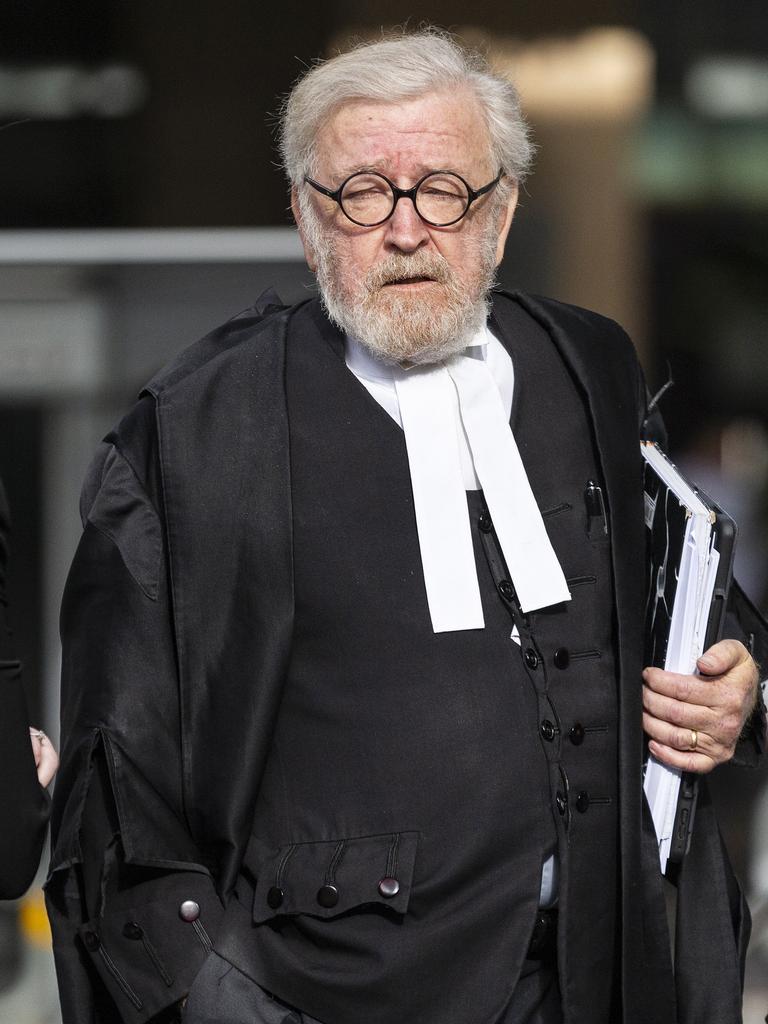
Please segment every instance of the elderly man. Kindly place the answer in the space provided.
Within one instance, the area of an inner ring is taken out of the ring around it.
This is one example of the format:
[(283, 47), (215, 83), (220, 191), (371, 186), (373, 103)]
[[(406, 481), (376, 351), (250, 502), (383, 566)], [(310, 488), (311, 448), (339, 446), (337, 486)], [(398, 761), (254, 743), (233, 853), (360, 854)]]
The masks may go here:
[(63, 767), (56, 797), (56, 843), (49, 886), (65, 1021), (320, 1022), (324, 1024), (467, 1024), (736, 1021), (739, 1014), (739, 952), (749, 925), (705, 800), (680, 884), (679, 965), (674, 980), (658, 861), (642, 808), (643, 725), (654, 755), (700, 773), (733, 756), (755, 757), (763, 729), (754, 663), (739, 642), (723, 641), (700, 660), (698, 678), (643, 669), (644, 532), (638, 437), (647, 428), (643, 382), (630, 344), (615, 323), (570, 306), (491, 290), (531, 152), (515, 91), (447, 38), (428, 31), (367, 45), (313, 68), (292, 92), (284, 111), (282, 147), (297, 224), (322, 297), (286, 309), (271, 295), (181, 355), (147, 387), (136, 407), (107, 439), (86, 480), (82, 506), (85, 527), (64, 600)]

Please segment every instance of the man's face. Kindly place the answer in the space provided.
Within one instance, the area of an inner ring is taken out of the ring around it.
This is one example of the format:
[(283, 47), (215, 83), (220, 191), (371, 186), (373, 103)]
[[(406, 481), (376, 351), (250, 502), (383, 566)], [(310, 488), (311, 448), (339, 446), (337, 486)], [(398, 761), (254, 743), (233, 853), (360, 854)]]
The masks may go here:
[[(437, 361), (464, 347), (486, 319), (486, 296), (501, 258), (516, 199), (516, 189), (503, 204), (494, 192), (479, 198), (460, 222), (440, 229), (422, 222), (410, 199), (401, 198), (388, 222), (375, 227), (359, 227), (346, 218), (337, 203), (306, 188), (301, 203), (294, 196), (294, 206), (309, 265), (316, 272), (324, 302), (332, 319), (378, 354), (389, 360)], [(401, 188), (410, 188), (431, 170), (453, 170), (477, 190), (495, 178), (499, 170), (491, 161), (488, 133), (476, 99), (465, 93), (435, 93), (397, 104), (356, 101), (342, 106), (321, 130), (317, 142), (316, 180), (335, 189), (352, 173), (362, 170), (378, 170)]]

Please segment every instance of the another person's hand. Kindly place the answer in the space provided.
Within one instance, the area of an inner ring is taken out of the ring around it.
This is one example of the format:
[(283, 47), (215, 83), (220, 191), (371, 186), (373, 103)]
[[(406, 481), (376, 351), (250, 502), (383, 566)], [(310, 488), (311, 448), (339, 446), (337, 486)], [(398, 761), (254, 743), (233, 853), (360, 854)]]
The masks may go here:
[(759, 681), (757, 666), (744, 645), (734, 640), (723, 640), (713, 646), (697, 660), (698, 675), (683, 675), (652, 667), (646, 668), (643, 673), (643, 727), (649, 738), (649, 752), (662, 762), (685, 771), (704, 773), (731, 759), (745, 723), (756, 706)]
[(41, 786), (47, 787), (53, 778), (58, 768), (59, 762), (57, 753), (47, 735), (40, 730), (30, 727), (29, 729), (35, 763), (37, 770), (38, 780)]

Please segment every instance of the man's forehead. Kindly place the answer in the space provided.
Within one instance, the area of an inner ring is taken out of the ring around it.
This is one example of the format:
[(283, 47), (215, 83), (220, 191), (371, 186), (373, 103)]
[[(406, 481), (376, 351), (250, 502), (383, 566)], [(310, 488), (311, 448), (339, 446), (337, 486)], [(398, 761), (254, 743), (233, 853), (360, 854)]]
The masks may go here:
[(332, 109), (321, 132), (337, 125), (354, 124), (371, 129), (390, 130), (396, 128), (404, 132), (417, 132), (431, 129), (436, 131), (455, 130), (459, 125), (481, 131), (485, 126), (485, 121), (480, 103), (470, 90), (463, 88), (456, 91), (438, 90), (396, 100), (380, 100), (357, 98), (345, 100)]
[(427, 172), (438, 166), (454, 166), (458, 160), (466, 169), (479, 162), (485, 163), (489, 153), (489, 138), (487, 125), (478, 101), (472, 94), (463, 91), (456, 95), (440, 92), (392, 102), (352, 100), (339, 105), (318, 131), (316, 142), (318, 156), (337, 173), (352, 173), (360, 170), (393, 171), (399, 163), (407, 163), (410, 173)]

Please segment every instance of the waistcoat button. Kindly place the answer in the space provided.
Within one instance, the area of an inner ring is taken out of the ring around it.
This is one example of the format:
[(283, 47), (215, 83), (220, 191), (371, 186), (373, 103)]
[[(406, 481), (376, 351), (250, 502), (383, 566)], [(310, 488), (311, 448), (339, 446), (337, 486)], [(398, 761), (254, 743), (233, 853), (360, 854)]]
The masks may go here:
[(524, 660), (529, 669), (536, 669), (539, 663), (539, 659), (536, 651), (532, 648), (527, 648), (524, 655)]
[(122, 932), (125, 937), (132, 940), (140, 940), (143, 936), (143, 929), (135, 922), (127, 922), (123, 927)]
[(498, 590), (500, 594), (505, 600), (509, 601), (513, 599), (515, 594), (513, 584), (508, 580), (504, 579), (498, 583)]
[(577, 746), (582, 744), (585, 737), (585, 730), (582, 724), (577, 722), (572, 727), (569, 732), (569, 738), (572, 744)]
[(188, 923), (192, 923), (198, 919), (200, 915), (200, 908), (198, 902), (191, 900), (186, 900), (180, 905), (179, 912), (181, 919)]
[(581, 813), (585, 813), (588, 809), (590, 802), (589, 794), (585, 791), (582, 791), (578, 793), (576, 800), (576, 808)]
[(392, 877), (383, 877), (378, 884), (378, 890), (381, 896), (388, 899), (395, 897), (400, 892), (400, 885), (398, 880)]
[(339, 897), (339, 892), (335, 885), (331, 884), (324, 884), (318, 891), (316, 899), (319, 905), (327, 909), (334, 907), (338, 903)]
[(568, 667), (570, 660), (570, 655), (568, 649), (564, 647), (560, 647), (555, 651), (553, 660), (556, 668), (563, 670)]
[(556, 729), (553, 723), (550, 720), (546, 719), (540, 723), (540, 732), (544, 739), (550, 742), (554, 740), (556, 733)]
[(567, 807), (567, 801), (565, 795), (561, 791), (557, 791), (555, 800), (558, 811), (561, 816), (565, 815)]
[(485, 533), (489, 533), (492, 529), (492, 520), (488, 511), (484, 509), (480, 514), (478, 520), (478, 525), (480, 530)]
[(83, 940), (87, 949), (92, 952), (97, 950), (100, 945), (99, 937), (93, 932), (86, 932), (83, 937)]
[(270, 908), (274, 910), (278, 909), (282, 904), (284, 900), (285, 894), (283, 889), (277, 886), (272, 886), (267, 893), (267, 903)]

